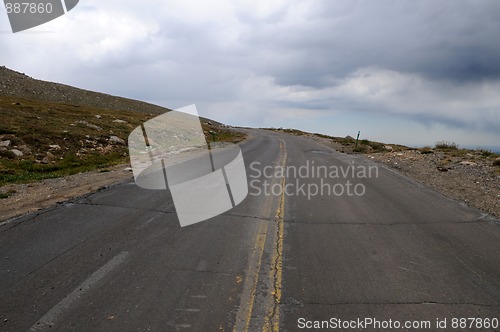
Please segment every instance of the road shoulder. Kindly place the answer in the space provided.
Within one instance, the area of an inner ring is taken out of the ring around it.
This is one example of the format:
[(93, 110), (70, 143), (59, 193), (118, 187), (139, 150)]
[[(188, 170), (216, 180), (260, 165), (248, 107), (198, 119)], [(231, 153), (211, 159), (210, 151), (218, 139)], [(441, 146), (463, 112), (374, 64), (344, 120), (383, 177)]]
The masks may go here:
[(117, 165), (103, 171), (93, 171), (71, 175), (59, 178), (49, 179), (27, 184), (14, 184), (8, 185), (3, 188), (7, 193), (10, 193), (9, 197), (0, 200), (0, 222), (4, 221), (42, 209), (50, 207), (58, 203), (96, 191), (111, 184), (133, 178), (132, 172), (127, 165)]

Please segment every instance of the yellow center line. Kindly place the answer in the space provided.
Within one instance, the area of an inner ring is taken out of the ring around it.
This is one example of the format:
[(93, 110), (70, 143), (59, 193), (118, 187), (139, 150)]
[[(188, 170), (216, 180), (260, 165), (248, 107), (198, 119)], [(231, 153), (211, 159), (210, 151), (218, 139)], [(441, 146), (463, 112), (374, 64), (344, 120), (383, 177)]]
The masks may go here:
[[(282, 294), (282, 284), (283, 252), (284, 230), (284, 220), (285, 198), (285, 184), (286, 180), (284, 175), (281, 180), (282, 191), (276, 214), (277, 230), (276, 239), (276, 249), (273, 254), (272, 261), (274, 265), (270, 272), (270, 278), (274, 288), (272, 293), (273, 297), (273, 302), (268, 310), (266, 317), (266, 321), (262, 331), (267, 332), (271, 331), (275, 332), (279, 332), (280, 316), (280, 310), (279, 306)], [(283, 151), (282, 164), (282, 168), (285, 169), (287, 156), (286, 145), (284, 141), (280, 139), (280, 147)]]
[(262, 221), (261, 221), (257, 231), (257, 234), (254, 242), (254, 246), (252, 254), (249, 260), (248, 269), (247, 268), (248, 273), (245, 279), (243, 287), (242, 302), (240, 309), (237, 314), (235, 325), (232, 332), (248, 331), (255, 299), (257, 287), (259, 279), (259, 275), (264, 249), (267, 233), (267, 223)]
[[(248, 272), (243, 285), (242, 302), (236, 316), (236, 321), (232, 332), (249, 331), (250, 324), (256, 295), (263, 256), (267, 235), (268, 223), (261, 220), (254, 242), (253, 251), (250, 257), (247, 270)], [(279, 220), (283, 220), (284, 195), (281, 196), (276, 215), (278, 222), (278, 236), (281, 240), (278, 239), (278, 252), (282, 251), (282, 237), (283, 230), (281, 221), (281, 227)], [(278, 290), (272, 293), (278, 301), (281, 297), (281, 262), (279, 262), (279, 268), (277, 274), (277, 282), (273, 283)], [(282, 153), (282, 165), (285, 165), (286, 155), (286, 149), (284, 141), (280, 140), (280, 149)], [(267, 215), (271, 215), (272, 200), (267, 200), (264, 207), (264, 211), (268, 211)], [(273, 315), (272, 310), (268, 310), (266, 318)], [(277, 312), (278, 323), (276, 328), (279, 328), (279, 312)], [(277, 261), (276, 254), (273, 258), (273, 262)], [(284, 178), (281, 179), (282, 186), (284, 186)]]

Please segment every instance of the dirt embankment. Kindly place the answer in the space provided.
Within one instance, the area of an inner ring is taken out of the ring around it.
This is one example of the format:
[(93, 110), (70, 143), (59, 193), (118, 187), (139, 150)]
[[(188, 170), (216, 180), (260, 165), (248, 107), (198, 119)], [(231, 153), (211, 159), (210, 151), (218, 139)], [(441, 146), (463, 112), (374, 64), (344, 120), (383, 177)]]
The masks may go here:
[(389, 166), (407, 176), (418, 181), (431, 188), (449, 197), (477, 208), (500, 219), (500, 167), (495, 165), (490, 158), (485, 158), (485, 151), (470, 151), (462, 153), (455, 153), (454, 151), (424, 150), (408, 150), (397, 152), (388, 152), (371, 154), (369, 158)]
[(46, 208), (50, 207), (60, 202), (64, 201), (96, 191), (105, 186), (128, 179), (132, 179), (133, 175), (128, 165), (119, 165), (110, 168), (105, 171), (94, 171), (83, 173), (52, 179), (47, 179), (37, 182), (26, 184), (14, 184), (8, 185), (2, 188), (4, 192), (8, 193), (9, 197), (0, 200), (0, 222), (15, 217)]

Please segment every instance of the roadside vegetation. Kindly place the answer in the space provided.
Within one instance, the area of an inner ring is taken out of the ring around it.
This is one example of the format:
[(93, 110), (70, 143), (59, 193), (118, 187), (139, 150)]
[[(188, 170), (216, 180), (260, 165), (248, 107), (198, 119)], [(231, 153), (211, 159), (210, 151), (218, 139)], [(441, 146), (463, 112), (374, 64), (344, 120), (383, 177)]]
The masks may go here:
[[(455, 157), (466, 159), (472, 162), (477, 161), (484, 161), (489, 164), (490, 162), (492, 166), (500, 167), (500, 154), (495, 153), (489, 150), (480, 149), (480, 148), (474, 150), (472, 149), (462, 149), (454, 142), (440, 141), (436, 142), (434, 150), (439, 151), (443, 153), (445, 157)], [(497, 169), (496, 172), (500, 174), (500, 169)], [(420, 149), (420, 150), (422, 154), (422, 149)]]
[[(312, 133), (304, 132), (298, 129), (268, 128), (264, 129), (275, 131), (280, 131), (285, 133), (292, 134), (298, 136), (305, 136), (316, 137), (326, 139), (338, 145), (338, 151), (348, 153), (363, 153), (380, 152), (387, 151), (387, 146), (383, 143), (369, 140), (365, 139), (359, 139), (356, 145), (356, 139), (350, 136), (342, 137), (338, 137), (317, 133)], [(390, 149), (396, 149), (403, 148), (403, 146), (397, 145), (391, 145)]]
[(444, 150), (458, 150), (458, 146), (455, 142), (443, 141), (439, 141), (435, 143), (435, 149)]
[(357, 153), (361, 154), (384, 153), (392, 153), (396, 154), (409, 151), (413, 151), (421, 155), (430, 155), (439, 154), (440, 158), (438, 169), (447, 170), (446, 166), (448, 163), (455, 162), (460, 159), (463, 164), (475, 165), (473, 164), (480, 161), (494, 168), (494, 173), (500, 176), (500, 154), (488, 150), (480, 149), (462, 149), (455, 142), (445, 141), (439, 141), (435, 143), (434, 147), (428, 146), (420, 148), (414, 148), (396, 144), (387, 144), (366, 139), (359, 139), (356, 146), (356, 139), (350, 136), (342, 137), (336, 137), (323, 134), (303, 132), (297, 129), (269, 128), (263, 128), (272, 131), (278, 131), (298, 136), (307, 136), (313, 138), (319, 138), (329, 140), (337, 151), (345, 153)]
[[(104, 172), (110, 166), (129, 162), (127, 139), (132, 130), (157, 114), (136, 111), (112, 110), (95, 107), (26, 99), (9, 96), (0, 96), (0, 176), (0, 186), (16, 183), (26, 183), (99, 169)], [(216, 132), (216, 140), (237, 142), (244, 139), (244, 134), (226, 128), (218, 123), (213, 125), (205, 120), (203, 127), (207, 140), (212, 140), (212, 135), (208, 132)], [(11, 193), (1, 192), (0, 199), (9, 197)]]

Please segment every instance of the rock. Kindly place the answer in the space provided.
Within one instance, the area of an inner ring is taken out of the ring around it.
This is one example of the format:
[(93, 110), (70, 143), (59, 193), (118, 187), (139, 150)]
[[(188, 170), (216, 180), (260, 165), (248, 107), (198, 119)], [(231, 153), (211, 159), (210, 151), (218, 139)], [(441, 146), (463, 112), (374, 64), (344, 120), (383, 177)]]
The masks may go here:
[(394, 150), (392, 146), (388, 145), (385, 145), (384, 147), (387, 151), (391, 151), (390, 152)]
[(98, 119), (101, 119), (103, 117), (100, 115), (96, 115), (94, 116)]
[(100, 127), (96, 125), (95, 125), (83, 120), (76, 121), (77, 125), (78, 124), (84, 125), (90, 128), (94, 129), (98, 131), (102, 131), (103, 129)]
[(101, 151), (105, 153), (107, 153), (113, 150), (112, 146), (108, 145), (109, 146), (106, 146), (98, 149)]
[(112, 122), (115, 123), (127, 124), (128, 122), (124, 120), (117, 119)]
[(130, 167), (127, 167), (123, 170), (128, 171), (132, 171), (134, 170)]
[(41, 161), (42, 164), (48, 164), (53, 160), (55, 156), (50, 152), (47, 152), (46, 154), (46, 158), (45, 156)]
[(98, 131), (102, 131), (103, 129), (100, 127), (96, 125), (90, 124), (88, 124), (87, 127), (94, 129)]
[(442, 172), (448, 172), (448, 168), (439, 166), (438, 168), (437, 166), (437, 170), (441, 171)]
[(49, 148), (52, 150), (59, 150), (61, 149), (60, 145), (49, 145)]
[(13, 149), (9, 151), (14, 154), (16, 157), (20, 157), (24, 156), (24, 153), (17, 149)]
[(110, 136), (109, 142), (116, 144), (118, 144), (125, 145), (125, 141), (122, 139), (116, 136)]
[(0, 141), (0, 147), (6, 147), (10, 146), (11, 142), (10, 140), (6, 140), (4, 141)]
[(26, 154), (29, 154), (33, 151), (25, 145), (23, 145), (19, 147), (20, 150)]
[(470, 161), (464, 161), (460, 162), (460, 165), (471, 166), (477, 166), (478, 164), (474, 162)]

